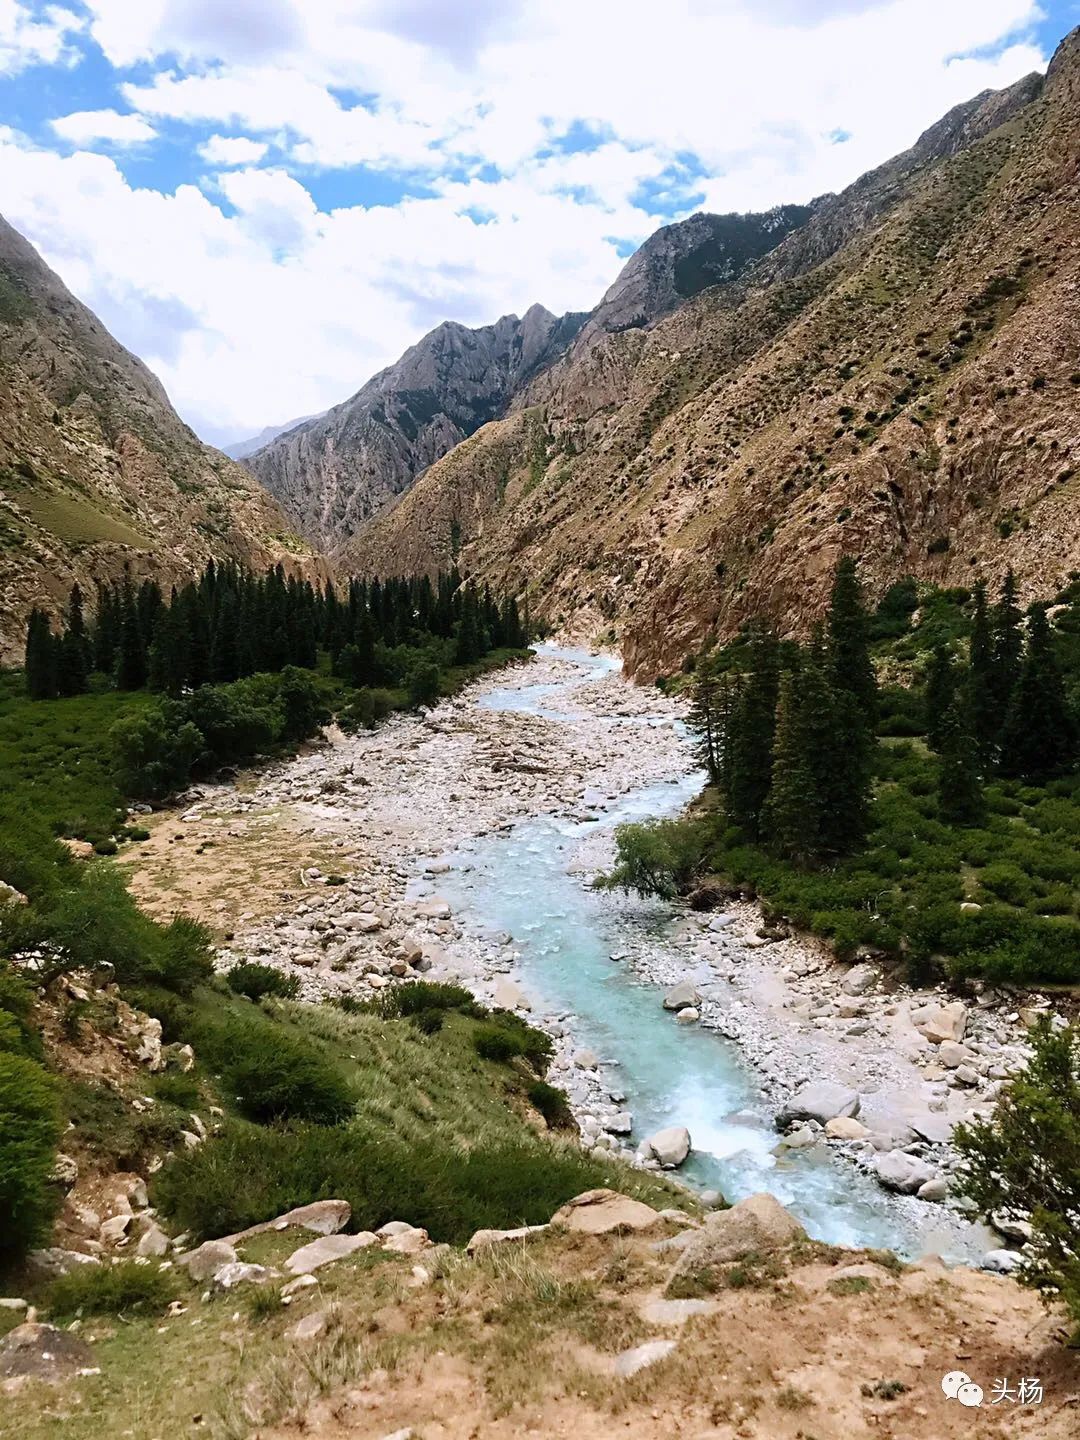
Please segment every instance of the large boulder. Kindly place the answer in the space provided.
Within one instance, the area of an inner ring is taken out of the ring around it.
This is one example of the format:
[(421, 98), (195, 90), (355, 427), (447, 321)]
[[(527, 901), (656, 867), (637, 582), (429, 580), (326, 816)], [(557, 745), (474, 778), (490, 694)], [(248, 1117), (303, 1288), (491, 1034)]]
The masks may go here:
[(552, 1216), (551, 1224), (576, 1232), (591, 1234), (619, 1234), (647, 1229), (658, 1223), (661, 1217), (653, 1207), (609, 1189), (593, 1189), (571, 1199)]
[(967, 1007), (960, 1001), (942, 1005), (928, 1005), (920, 1007), (912, 1012), (912, 1024), (931, 1043), (939, 1044), (945, 1041), (960, 1041), (964, 1037), (967, 1021)]
[(96, 1265), (100, 1263), (97, 1257), (77, 1251), (54, 1247), (31, 1251), (27, 1257), (27, 1264), (31, 1271), (47, 1279), (56, 1279), (68, 1274), (83, 1265)]
[(213, 1274), (212, 1283), (215, 1289), (229, 1291), (243, 1284), (263, 1285), (276, 1278), (278, 1272), (270, 1268), (258, 1264), (235, 1261), (222, 1266)]
[(324, 1236), (294, 1251), (284, 1262), (284, 1269), (293, 1275), (309, 1274), (327, 1264), (352, 1254), (361, 1249), (377, 1244), (379, 1238), (371, 1232), (361, 1232), (356, 1235), (332, 1235)]
[(735, 1261), (751, 1252), (764, 1253), (781, 1249), (806, 1236), (802, 1225), (770, 1194), (760, 1193), (746, 1198), (727, 1210), (710, 1212), (699, 1230), (692, 1232), (688, 1243), (683, 1247), (675, 1269), (676, 1273), (690, 1273)]
[(874, 1171), (879, 1182), (886, 1188), (900, 1193), (913, 1194), (929, 1181), (935, 1178), (936, 1172), (932, 1166), (918, 1157), (896, 1150), (877, 1155), (874, 1162)]
[(195, 1249), (180, 1256), (177, 1263), (186, 1269), (191, 1279), (197, 1283), (204, 1282), (210, 1279), (223, 1267), (237, 1262), (238, 1256), (236, 1249), (225, 1241), (207, 1241)]
[(96, 1368), (94, 1353), (86, 1342), (68, 1331), (46, 1324), (24, 1323), (11, 1330), (0, 1342), (0, 1379), (9, 1380), (32, 1378), (56, 1384), (82, 1371)]
[(686, 1127), (673, 1126), (664, 1129), (647, 1138), (642, 1144), (641, 1151), (646, 1159), (654, 1159), (662, 1168), (676, 1168), (685, 1161), (691, 1151), (691, 1135)]
[(663, 1001), (663, 1007), (670, 1011), (678, 1011), (688, 1007), (696, 1007), (699, 1003), (699, 994), (693, 983), (689, 981), (682, 981), (665, 994)]
[(234, 1246), (257, 1235), (271, 1231), (283, 1231), (290, 1228), (304, 1229), (318, 1235), (329, 1235), (338, 1233), (348, 1224), (351, 1217), (351, 1206), (346, 1200), (328, 1199), (296, 1207), (272, 1220), (260, 1223), (224, 1238), (224, 1243)]
[(788, 1099), (777, 1115), (777, 1127), (782, 1128), (799, 1121), (814, 1120), (823, 1126), (836, 1117), (856, 1117), (860, 1108), (860, 1098), (857, 1092), (837, 1083), (829, 1081), (817, 1081), (805, 1086)]

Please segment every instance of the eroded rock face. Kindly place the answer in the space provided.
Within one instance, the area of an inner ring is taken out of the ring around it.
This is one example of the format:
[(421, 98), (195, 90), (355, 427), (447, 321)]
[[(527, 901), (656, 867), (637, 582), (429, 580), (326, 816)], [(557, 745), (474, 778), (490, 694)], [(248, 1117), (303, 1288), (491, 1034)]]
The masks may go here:
[(282, 504), (302, 532), (328, 550), (343, 542), (413, 482), (426, 468), (486, 423), (503, 414), (514, 394), (540, 370), (559, 356), (580, 327), (583, 316), (556, 317), (537, 304), (521, 318), (506, 315), (492, 325), (471, 329), (455, 322), (444, 322), (412, 347), (397, 362), (370, 380), (349, 400), (275, 438), (245, 459), (245, 464)]

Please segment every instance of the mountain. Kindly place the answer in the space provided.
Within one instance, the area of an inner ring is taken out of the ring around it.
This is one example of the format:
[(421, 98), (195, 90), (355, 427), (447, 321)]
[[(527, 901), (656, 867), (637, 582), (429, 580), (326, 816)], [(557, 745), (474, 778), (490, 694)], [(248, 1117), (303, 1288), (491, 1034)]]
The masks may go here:
[(573, 347), (515, 398), (511, 413), (472, 436), (431, 467), (398, 503), (344, 549), (342, 563), (364, 575), (437, 567), (456, 555), (466, 573), (528, 592), (533, 614), (586, 635), (617, 634), (630, 672), (646, 680), (671, 669), (708, 636), (731, 634), (748, 615), (767, 610), (784, 630), (804, 629), (820, 611), (837, 555), (855, 551), (872, 594), (909, 572), (955, 586), (1014, 567), (1029, 598), (1050, 595), (1080, 563), (1080, 194), (1080, 31), (1060, 46), (1048, 71), (958, 106), (900, 155), (838, 194), (816, 200), (803, 221), (757, 261), (677, 302), (667, 286), (668, 311), (652, 324), (635, 324), (636, 256), (614, 289), (630, 325), (585, 326)]
[(512, 395), (540, 370), (559, 356), (581, 326), (583, 315), (554, 316), (536, 304), (521, 318), (506, 315), (494, 324), (473, 330), (454, 322), (444, 322), (369, 381), (353, 397), (314, 420), (277, 438), (245, 460), (250, 470), (279, 501), (302, 532), (328, 550), (352, 535), (414, 481), (423, 470), (484, 424), (505, 412)]
[(145, 365), (116, 342), (90, 310), (76, 300), (26, 240), (0, 218), (0, 657), (21, 658), (25, 614), (35, 602), (57, 611), (75, 580), (92, 594), (94, 580), (118, 578), (128, 566), (135, 576), (154, 574), (165, 583), (190, 575), (212, 557), (231, 557), (259, 567), (285, 559), (291, 564), (310, 553), (292, 532), (282, 512), (245, 469), (199, 441), (174, 411), (162, 386)]
[(306, 415), (292, 420), (282, 425), (264, 427), (257, 435), (218, 447), (229, 457), (238, 461), (245, 459), (281, 435), (318, 417), (313, 415)]

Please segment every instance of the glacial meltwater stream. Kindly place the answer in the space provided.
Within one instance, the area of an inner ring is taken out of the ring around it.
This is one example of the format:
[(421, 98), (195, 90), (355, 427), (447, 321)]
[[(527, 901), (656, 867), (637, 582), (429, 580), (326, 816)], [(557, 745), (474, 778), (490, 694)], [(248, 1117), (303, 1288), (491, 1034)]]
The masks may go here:
[[(694, 1151), (679, 1174), (698, 1188), (715, 1187), (731, 1201), (760, 1190), (770, 1191), (803, 1220), (811, 1236), (837, 1244), (888, 1247), (909, 1258), (931, 1250), (968, 1261), (987, 1247), (982, 1233), (952, 1215), (937, 1222), (929, 1204), (888, 1196), (872, 1178), (822, 1144), (777, 1156), (771, 1104), (736, 1045), (711, 1029), (679, 1025), (660, 1007), (661, 989), (612, 960), (632, 934), (664, 947), (672, 919), (670, 907), (597, 894), (571, 858), (588, 837), (626, 820), (675, 814), (699, 791), (703, 777), (694, 771), (595, 806), (599, 819), (587, 822), (547, 817), (518, 824), (510, 833), (484, 837), (457, 853), (454, 870), (441, 881), (462, 920), (510, 933), (521, 958), (514, 975), (533, 999), (536, 1015), (563, 1015), (577, 1043), (599, 1054), (611, 1086), (626, 1094), (626, 1108), (633, 1113), (635, 1142), (666, 1125), (687, 1125)], [(487, 691), (480, 705), (565, 720), (560, 695), (588, 678), (602, 679), (619, 662), (583, 651), (543, 648), (576, 666), (575, 678), (565, 684)], [(725, 986), (691, 962), (687, 972), (704, 993), (722, 1001)], [(653, 719), (642, 724), (679, 723)]]

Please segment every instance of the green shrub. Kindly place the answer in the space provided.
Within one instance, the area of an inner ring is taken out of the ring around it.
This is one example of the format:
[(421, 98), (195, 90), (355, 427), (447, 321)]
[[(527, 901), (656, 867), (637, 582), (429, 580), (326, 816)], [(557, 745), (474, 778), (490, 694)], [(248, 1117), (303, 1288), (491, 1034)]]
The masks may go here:
[(371, 1009), (385, 1018), (403, 1018), (428, 1010), (453, 1011), (471, 1018), (484, 1018), (489, 1012), (475, 1000), (469, 991), (455, 984), (419, 980), (384, 990), (370, 1002)]
[(528, 1088), (527, 1095), (530, 1104), (542, 1115), (549, 1126), (554, 1129), (575, 1129), (576, 1125), (566, 1094), (561, 1090), (543, 1081), (537, 1081)]
[(164, 799), (182, 789), (188, 782), (195, 764), (206, 746), (199, 728), (187, 720), (183, 706), (178, 702), (164, 701), (140, 713), (123, 717), (113, 725), (109, 738), (117, 760), (119, 782), (127, 795), (146, 800)]
[(595, 882), (598, 888), (615, 889), (666, 899), (674, 898), (692, 878), (702, 860), (706, 843), (706, 831), (697, 821), (682, 819), (666, 819), (619, 825), (616, 829), (617, 861), (612, 871)]
[(153, 1202), (179, 1226), (200, 1238), (224, 1235), (271, 1218), (296, 1205), (331, 1196), (348, 1200), (357, 1229), (375, 1229), (393, 1218), (424, 1227), (436, 1240), (462, 1244), (477, 1229), (541, 1223), (576, 1193), (603, 1186), (656, 1198), (655, 1182), (634, 1176), (613, 1162), (539, 1139), (495, 1144), (478, 1137), (467, 1151), (436, 1130), (422, 1148), (391, 1135), (372, 1136), (353, 1124), (330, 1130), (306, 1125), (265, 1131), (236, 1123), (194, 1151), (177, 1154), (153, 1180)]
[(159, 1313), (177, 1296), (178, 1287), (172, 1272), (150, 1265), (141, 1265), (133, 1261), (124, 1261), (117, 1264), (81, 1265), (54, 1283), (48, 1295), (49, 1312), (55, 1318), (96, 1314)]
[(1033, 1230), (1019, 1278), (1041, 1291), (1049, 1303), (1064, 1302), (1080, 1341), (1080, 1232), (1075, 1221), (1080, 1210), (1080, 1029), (1074, 1026), (1055, 1032), (1044, 1019), (1032, 1034), (1033, 1054), (1024, 1070), (1005, 1089), (990, 1120), (959, 1126), (954, 1139), (963, 1162), (954, 1188), (973, 1201), (983, 1213), (1030, 1221)]
[(305, 1120), (320, 1125), (335, 1125), (352, 1115), (355, 1099), (345, 1081), (317, 1046), (277, 1024), (253, 1017), (249, 1020), (230, 1019), (219, 1025), (205, 1024), (196, 1028), (193, 1043), (203, 1063), (219, 1074), (224, 1088), (247, 1118), (264, 1123), (289, 1119)]
[(521, 1038), (511, 1030), (501, 1025), (493, 1023), (486, 1023), (477, 1027), (473, 1035), (473, 1044), (481, 1058), (498, 1063), (507, 1063), (524, 1054), (524, 1044)]
[(176, 1071), (167, 1071), (152, 1077), (151, 1088), (156, 1099), (189, 1112), (197, 1108), (201, 1099), (199, 1082), (193, 1074)]
[(7, 1258), (22, 1252), (44, 1234), (54, 1213), (59, 1195), (49, 1180), (61, 1131), (61, 1124), (56, 1085), (39, 1064), (23, 1055), (0, 1052), (0, 1256)]
[(1015, 865), (1001, 862), (988, 865), (980, 872), (979, 881), (983, 890), (1011, 905), (1023, 906), (1031, 899), (1033, 891), (1032, 883), (1029, 877)]
[(118, 845), (114, 839), (109, 838), (97, 841), (94, 846), (94, 852), (101, 856), (112, 856), (118, 853)]
[(226, 982), (235, 993), (245, 996), (255, 1002), (266, 996), (291, 999), (299, 993), (300, 984), (297, 976), (286, 974), (271, 966), (255, 962), (245, 962), (233, 966), (226, 974)]
[(442, 1030), (447, 1012), (437, 1008), (429, 1008), (412, 1013), (409, 1018), (410, 1022), (417, 1030), (426, 1035), (432, 1035)]
[(372, 729), (394, 709), (394, 696), (389, 692), (382, 689), (365, 688), (356, 692), (353, 698), (339, 712), (337, 718), (341, 728), (347, 732), (352, 732), (358, 729)]

